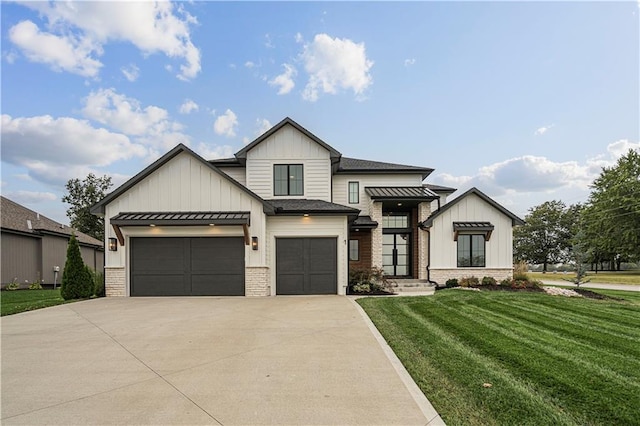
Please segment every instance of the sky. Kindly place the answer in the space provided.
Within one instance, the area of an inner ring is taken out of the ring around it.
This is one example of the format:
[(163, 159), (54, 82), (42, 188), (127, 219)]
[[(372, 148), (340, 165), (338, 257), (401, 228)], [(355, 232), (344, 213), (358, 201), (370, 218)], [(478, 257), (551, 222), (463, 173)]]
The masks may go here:
[(62, 200), (68, 179), (110, 175), (117, 187), (180, 142), (208, 159), (229, 157), (287, 115), (346, 156), (435, 168), (425, 182), (458, 188), (460, 192), (475, 186), (523, 218), (530, 208), (550, 200), (563, 200), (567, 205), (588, 200), (589, 186), (604, 167), (610, 166), (630, 149), (640, 149), (640, 2), (187, 2), (4, 2), (0, 2), (1, 22), (1, 194), (62, 223), (69, 223)]

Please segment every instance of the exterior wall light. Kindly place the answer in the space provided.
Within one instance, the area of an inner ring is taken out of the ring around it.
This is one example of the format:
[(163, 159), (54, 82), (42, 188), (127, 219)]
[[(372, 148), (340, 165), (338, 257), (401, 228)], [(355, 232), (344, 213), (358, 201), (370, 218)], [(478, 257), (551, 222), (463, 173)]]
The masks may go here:
[(258, 237), (254, 236), (255, 237), (251, 237), (251, 244), (252, 250), (257, 251), (258, 249)]
[(109, 251), (117, 251), (117, 239), (115, 238), (109, 238), (109, 240), (108, 247)]

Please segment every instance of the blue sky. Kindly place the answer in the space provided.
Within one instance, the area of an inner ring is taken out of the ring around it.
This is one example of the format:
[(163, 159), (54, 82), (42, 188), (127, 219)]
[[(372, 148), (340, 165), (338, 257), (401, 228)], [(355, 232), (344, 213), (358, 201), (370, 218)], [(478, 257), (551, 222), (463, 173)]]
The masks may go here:
[(2, 194), (58, 221), (68, 223), (62, 198), (66, 180), (91, 173), (112, 175), (118, 185), (181, 141), (208, 159), (231, 156), (268, 127), (289, 116), (347, 156), (431, 167), (436, 170), (426, 181), (466, 189), (476, 186), (522, 217), (530, 207), (555, 198), (570, 204), (587, 200), (589, 185), (599, 172), (630, 149), (640, 149), (639, 2), (612, 3), (534, 2), (449, 3), (439, 2), (391, 3), (226, 2), (136, 3), (117, 2), (1, 3)]

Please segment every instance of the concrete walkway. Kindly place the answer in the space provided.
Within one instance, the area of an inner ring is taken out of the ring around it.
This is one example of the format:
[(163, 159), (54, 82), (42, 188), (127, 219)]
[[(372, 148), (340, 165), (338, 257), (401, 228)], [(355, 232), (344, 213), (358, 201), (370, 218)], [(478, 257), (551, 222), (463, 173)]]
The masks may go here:
[(413, 425), (442, 424), (441, 419), (401, 366), (396, 365), (371, 331), (371, 325), (353, 301), (342, 296), (229, 298), (105, 298), (59, 306), (2, 318), (2, 375), (1, 424), (152, 424), (156, 425), (311, 424)]
[[(580, 285), (581, 288), (601, 289), (629, 291), (640, 292), (640, 285), (624, 284), (613, 284), (607, 283), (589, 282)], [(564, 281), (542, 280), (543, 284), (548, 285), (575, 287), (575, 285), (570, 282)]]

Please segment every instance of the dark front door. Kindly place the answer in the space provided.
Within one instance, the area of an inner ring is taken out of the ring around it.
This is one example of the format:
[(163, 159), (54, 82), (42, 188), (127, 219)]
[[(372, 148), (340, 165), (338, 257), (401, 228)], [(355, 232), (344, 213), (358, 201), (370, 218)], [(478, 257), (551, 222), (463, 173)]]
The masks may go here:
[(383, 268), (386, 275), (399, 277), (410, 276), (411, 272), (411, 257), (410, 253), (411, 241), (411, 233), (385, 233), (383, 236)]
[(233, 237), (199, 238), (201, 237), (185, 238), (144, 237), (146, 238), (131, 238), (131, 269), (131, 296), (195, 296), (244, 295), (244, 242), (242, 238)]
[(325, 294), (337, 294), (337, 238), (276, 238), (276, 295)]

